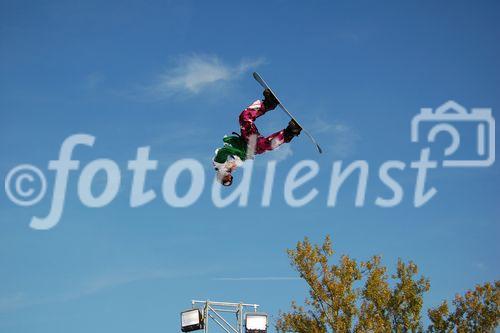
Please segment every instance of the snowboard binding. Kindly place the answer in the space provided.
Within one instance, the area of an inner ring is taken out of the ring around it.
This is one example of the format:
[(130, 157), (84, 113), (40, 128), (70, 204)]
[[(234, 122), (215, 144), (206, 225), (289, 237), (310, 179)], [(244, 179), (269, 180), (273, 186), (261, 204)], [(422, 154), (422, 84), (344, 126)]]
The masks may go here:
[(263, 92), (264, 100), (263, 98), (263, 103), (265, 107), (266, 110), (271, 110), (275, 108), (279, 103), (279, 102), (270, 89), (266, 88)]
[(284, 133), (285, 140), (286, 142), (290, 142), (294, 137), (299, 136), (302, 130), (302, 129), (298, 123), (293, 119), (292, 118), (289, 122), (287, 127), (285, 128)]

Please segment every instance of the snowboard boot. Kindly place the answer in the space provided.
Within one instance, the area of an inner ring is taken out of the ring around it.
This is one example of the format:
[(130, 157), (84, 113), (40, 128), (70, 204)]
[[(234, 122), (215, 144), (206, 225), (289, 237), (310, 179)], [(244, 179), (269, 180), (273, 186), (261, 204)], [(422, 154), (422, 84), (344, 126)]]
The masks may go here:
[(265, 89), (263, 92), (264, 97), (263, 102), (264, 106), (266, 110), (273, 110), (279, 103), (275, 96), (273, 94), (269, 89)]
[(295, 137), (300, 135), (302, 129), (299, 125), (295, 120), (291, 119), (288, 124), (284, 131), (284, 138), (285, 142), (289, 142)]

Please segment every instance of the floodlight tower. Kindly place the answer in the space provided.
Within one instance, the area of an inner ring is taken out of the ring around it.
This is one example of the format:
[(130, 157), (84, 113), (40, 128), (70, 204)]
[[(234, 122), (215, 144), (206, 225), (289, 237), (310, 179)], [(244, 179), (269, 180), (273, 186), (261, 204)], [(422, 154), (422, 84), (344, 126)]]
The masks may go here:
[[(209, 318), (227, 333), (267, 333), (268, 321), (267, 314), (257, 312), (259, 304), (248, 304), (240, 302), (239, 303), (192, 300), (192, 308), (188, 310), (181, 312), (181, 332), (188, 332), (202, 330), (206, 333), (209, 331)], [(225, 318), (224, 314), (232, 313), (236, 315), (236, 320)], [(254, 311), (245, 311), (250, 308)]]

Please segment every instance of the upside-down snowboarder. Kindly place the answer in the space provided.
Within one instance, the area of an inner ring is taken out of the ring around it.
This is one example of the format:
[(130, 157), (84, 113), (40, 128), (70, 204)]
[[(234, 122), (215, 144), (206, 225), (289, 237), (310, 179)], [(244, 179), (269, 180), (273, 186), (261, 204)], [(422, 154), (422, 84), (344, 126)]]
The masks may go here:
[(225, 186), (231, 186), (233, 178), (232, 173), (237, 167), (242, 165), (244, 160), (252, 158), (254, 154), (261, 154), (267, 151), (271, 151), (284, 143), (290, 142), (294, 137), (299, 135), (302, 129), (294, 119), (291, 119), (287, 127), (269, 136), (265, 137), (260, 134), (255, 124), (255, 120), (269, 111), (275, 109), (279, 102), (270, 89), (265, 89), (263, 93), (265, 99), (255, 101), (241, 113), (239, 117), (240, 129), (240, 135), (233, 132), (234, 135), (224, 137), (224, 146), (216, 150), (213, 162), (217, 175), (217, 179)]

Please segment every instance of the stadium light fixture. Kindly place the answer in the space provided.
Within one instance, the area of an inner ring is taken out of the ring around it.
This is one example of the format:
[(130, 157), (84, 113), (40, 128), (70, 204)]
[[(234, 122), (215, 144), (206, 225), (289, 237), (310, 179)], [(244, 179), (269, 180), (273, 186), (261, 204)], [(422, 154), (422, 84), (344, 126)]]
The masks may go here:
[(268, 318), (267, 314), (254, 312), (255, 313), (247, 313), (245, 317), (245, 332), (248, 333), (265, 333), (267, 332), (268, 322)]
[(203, 317), (201, 312), (200, 309), (192, 309), (181, 312), (181, 331), (184, 332), (189, 332), (199, 330), (204, 328), (204, 326)]

